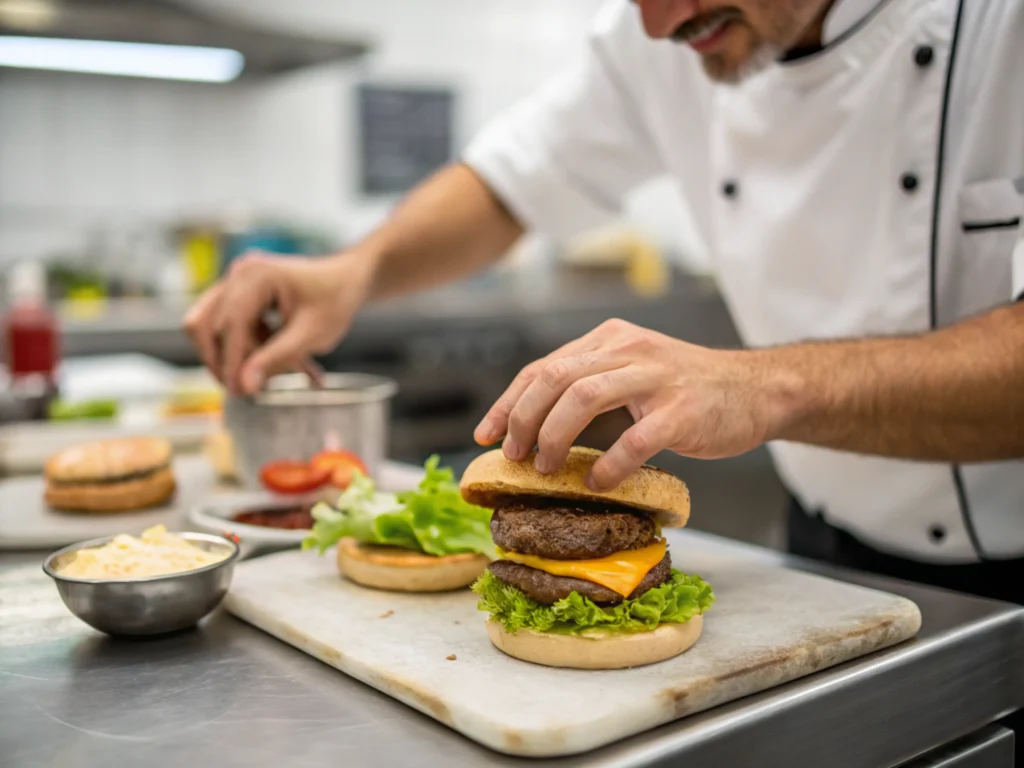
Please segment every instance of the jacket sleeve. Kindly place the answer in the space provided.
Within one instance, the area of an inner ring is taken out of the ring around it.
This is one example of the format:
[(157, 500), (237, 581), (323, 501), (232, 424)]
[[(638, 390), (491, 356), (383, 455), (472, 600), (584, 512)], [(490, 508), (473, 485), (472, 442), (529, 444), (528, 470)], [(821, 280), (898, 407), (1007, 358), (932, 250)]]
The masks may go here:
[(628, 15), (636, 10), (628, 3), (616, 3), (600, 16), (580, 61), (551, 80), (538, 91), (497, 118), (472, 141), (461, 158), (479, 174), (524, 226), (561, 239), (604, 225), (620, 211), (623, 197), (637, 185), (661, 173), (662, 167), (644, 122), (639, 101), (630, 83), (643, 73), (630, 71), (628, 53), (634, 49), (636, 20)]

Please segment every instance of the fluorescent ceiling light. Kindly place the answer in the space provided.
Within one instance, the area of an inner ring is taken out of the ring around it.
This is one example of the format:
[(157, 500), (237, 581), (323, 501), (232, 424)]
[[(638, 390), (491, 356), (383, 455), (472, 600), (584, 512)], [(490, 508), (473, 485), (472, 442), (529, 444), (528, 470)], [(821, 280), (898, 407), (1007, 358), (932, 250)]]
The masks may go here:
[(242, 71), (245, 61), (241, 53), (230, 49), (186, 46), (22, 36), (0, 36), (0, 67), (9, 67), (204, 82), (227, 82), (235, 79)]

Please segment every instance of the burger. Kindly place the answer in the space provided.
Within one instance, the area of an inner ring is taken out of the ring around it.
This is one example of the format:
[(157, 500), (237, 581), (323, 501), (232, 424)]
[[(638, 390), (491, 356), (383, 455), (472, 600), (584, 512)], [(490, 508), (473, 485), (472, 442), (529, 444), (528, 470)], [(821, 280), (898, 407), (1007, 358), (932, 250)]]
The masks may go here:
[(491, 511), (468, 503), (462, 499), (451, 469), (438, 467), (438, 456), (433, 456), (425, 463), (425, 476), (416, 489), (395, 494), (379, 492), (371, 478), (359, 473), (334, 504), (319, 503), (312, 510), (314, 526), (302, 545), (304, 549), (316, 548), (322, 554), (334, 546), (337, 567), (341, 575), (363, 586), (396, 592), (440, 592), (467, 588), (479, 577), (495, 554), (489, 530)]
[(704, 612), (715, 602), (712, 588), (698, 576), (674, 570), (662, 527), (683, 527), (689, 518), (690, 500), (686, 484), (670, 473), (645, 465), (612, 491), (597, 493), (586, 487), (585, 479), (601, 452), (574, 446), (560, 472), (544, 475), (535, 469), (532, 455), (520, 463), (507, 460), (499, 449), (483, 454), (470, 463), (459, 486), (465, 501), (492, 509), (491, 532), (498, 556), (471, 587), (479, 596), (479, 608), (490, 615), (485, 627), (494, 646), (512, 657), (546, 666), (585, 669), (612, 669), (645, 665), (675, 657), (690, 648), (701, 636)]
[(176, 482), (171, 465), (173, 450), (169, 440), (150, 437), (110, 439), (77, 445), (60, 451), (49, 458), (44, 467), (45, 486), (44, 499), (51, 508), (65, 511), (107, 513), (141, 510), (163, 504), (175, 494)]

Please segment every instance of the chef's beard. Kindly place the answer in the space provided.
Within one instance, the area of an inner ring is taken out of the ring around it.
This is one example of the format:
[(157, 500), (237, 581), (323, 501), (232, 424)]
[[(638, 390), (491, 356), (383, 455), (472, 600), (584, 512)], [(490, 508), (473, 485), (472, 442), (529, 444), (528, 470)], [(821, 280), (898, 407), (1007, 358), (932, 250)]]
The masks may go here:
[[(785, 47), (762, 39), (755, 38), (754, 45), (746, 58), (738, 63), (731, 61), (727, 52), (701, 55), (704, 71), (711, 79), (724, 84), (737, 84), (765, 69), (784, 55)], [(684, 23), (671, 35), (674, 42), (687, 43), (691, 40), (700, 38), (712, 30), (728, 24), (741, 24), (750, 28), (745, 16), (740, 9), (732, 7), (724, 7)]]
[(724, 56), (717, 54), (712, 54), (702, 57), (702, 62), (705, 73), (713, 80), (722, 84), (735, 85), (742, 82), (764, 70), (779, 60), (784, 54), (783, 47), (767, 42), (758, 43), (750, 54), (738, 65), (727, 62)]

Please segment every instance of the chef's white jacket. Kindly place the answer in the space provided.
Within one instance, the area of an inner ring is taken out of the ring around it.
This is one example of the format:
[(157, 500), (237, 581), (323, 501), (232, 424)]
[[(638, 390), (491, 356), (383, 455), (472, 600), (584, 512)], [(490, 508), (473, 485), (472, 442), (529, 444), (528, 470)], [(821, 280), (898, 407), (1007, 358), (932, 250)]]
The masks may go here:
[[(527, 226), (558, 236), (570, 236), (607, 223), (628, 191), (651, 178), (668, 174), (676, 181), (709, 248), (718, 283), (745, 343), (753, 347), (799, 341), (925, 332), (1009, 302), (1024, 294), (1024, 6), (1021, 0), (840, 0), (826, 21), (823, 51), (776, 65), (732, 87), (707, 80), (692, 49), (644, 36), (637, 9), (625, 0), (614, 0), (599, 15), (583, 60), (488, 126), (467, 148), (464, 157)], [(780, 441), (769, 446), (781, 477), (804, 506), (881, 551), (928, 562), (963, 562), (1024, 556), (1024, 461), (955, 465), (865, 456)]]

